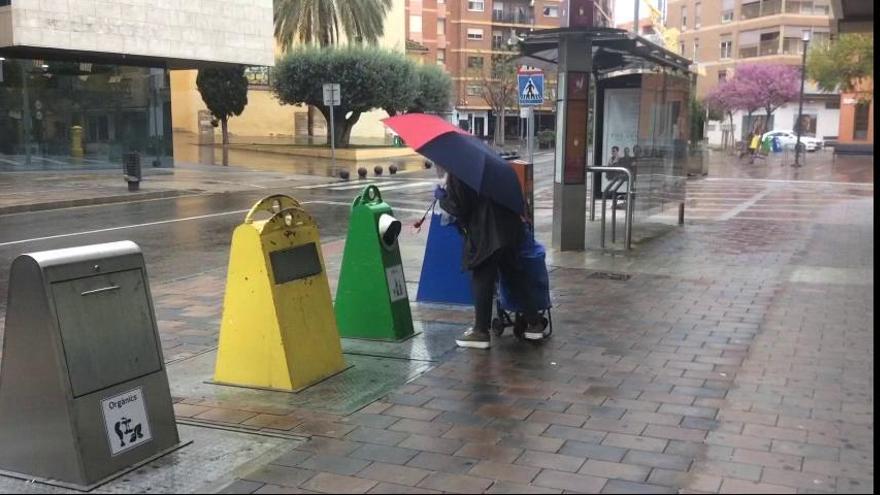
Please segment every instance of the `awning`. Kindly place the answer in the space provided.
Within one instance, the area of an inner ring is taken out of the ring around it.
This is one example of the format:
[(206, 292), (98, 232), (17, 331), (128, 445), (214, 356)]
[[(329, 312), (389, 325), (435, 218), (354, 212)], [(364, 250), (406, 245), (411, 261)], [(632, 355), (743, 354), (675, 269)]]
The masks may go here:
[(591, 42), (592, 48), (593, 70), (599, 74), (622, 70), (643, 69), (663, 69), (690, 73), (691, 61), (673, 52), (629, 31), (615, 28), (560, 28), (556, 29), (539, 30), (528, 33), (525, 39), (520, 45), (522, 56), (518, 61), (522, 64), (546, 69), (558, 64), (559, 54), (559, 42), (565, 38), (578, 38)]

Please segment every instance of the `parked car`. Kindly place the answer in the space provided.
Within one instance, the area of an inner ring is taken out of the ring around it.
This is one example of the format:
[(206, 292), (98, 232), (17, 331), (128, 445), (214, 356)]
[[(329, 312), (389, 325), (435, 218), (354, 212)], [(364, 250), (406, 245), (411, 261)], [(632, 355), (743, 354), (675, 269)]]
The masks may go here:
[[(762, 141), (768, 137), (778, 137), (781, 147), (789, 147), (794, 148), (797, 141), (797, 135), (793, 131), (787, 130), (774, 130), (764, 134), (762, 137)], [(801, 135), (801, 142), (804, 146), (806, 151), (816, 151), (824, 147), (824, 141), (818, 138)]]

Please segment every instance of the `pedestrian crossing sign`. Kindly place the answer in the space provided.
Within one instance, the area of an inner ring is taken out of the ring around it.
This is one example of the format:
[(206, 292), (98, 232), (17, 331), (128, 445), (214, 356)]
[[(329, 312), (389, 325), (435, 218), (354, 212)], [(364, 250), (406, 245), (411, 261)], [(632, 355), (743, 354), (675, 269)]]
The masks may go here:
[(542, 71), (538, 70), (520, 70), (518, 73), (518, 97), (520, 106), (538, 106), (542, 104), (544, 99), (544, 75)]

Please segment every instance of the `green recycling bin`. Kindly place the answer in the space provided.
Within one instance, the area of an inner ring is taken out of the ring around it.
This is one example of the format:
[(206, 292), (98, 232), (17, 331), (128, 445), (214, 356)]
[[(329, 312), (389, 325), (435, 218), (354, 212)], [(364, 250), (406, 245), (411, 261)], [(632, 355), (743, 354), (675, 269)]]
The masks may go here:
[(339, 332), (342, 337), (392, 341), (399, 341), (411, 337), (414, 333), (410, 305), (398, 242), (402, 226), (401, 222), (394, 217), (391, 207), (383, 201), (378, 187), (370, 184), (353, 201), (336, 298), (335, 311)]

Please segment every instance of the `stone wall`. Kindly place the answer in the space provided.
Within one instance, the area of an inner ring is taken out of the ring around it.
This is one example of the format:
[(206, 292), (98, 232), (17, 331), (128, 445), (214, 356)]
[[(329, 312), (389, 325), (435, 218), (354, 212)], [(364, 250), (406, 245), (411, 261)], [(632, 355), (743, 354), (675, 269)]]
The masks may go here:
[[(264, 65), (274, 65), (274, 51), (272, 0), (15, 0), (12, 4), (12, 44), (21, 46), (132, 55), (170, 59)], [(0, 47), (10, 45), (0, 34)], [(4, 18), (0, 15), (0, 28)]]

